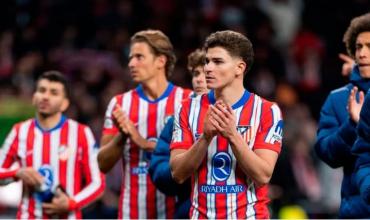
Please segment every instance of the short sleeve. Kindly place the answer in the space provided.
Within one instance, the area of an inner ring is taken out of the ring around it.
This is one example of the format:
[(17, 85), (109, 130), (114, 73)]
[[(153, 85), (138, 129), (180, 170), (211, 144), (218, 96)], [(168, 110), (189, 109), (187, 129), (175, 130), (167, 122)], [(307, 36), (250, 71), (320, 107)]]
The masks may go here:
[(265, 102), (262, 108), (262, 114), (259, 128), (256, 135), (255, 143), (253, 149), (269, 149), (278, 153), (280, 153), (281, 149), (283, 133), (283, 122), (282, 115), (280, 109), (277, 104), (269, 103), (270, 102)]
[(113, 120), (112, 113), (116, 104), (117, 104), (117, 96), (111, 99), (108, 105), (107, 109), (105, 113), (104, 121), (102, 133), (104, 135), (114, 135), (118, 133), (118, 129), (115, 125), (114, 121)]
[(189, 116), (189, 111), (188, 111), (190, 103), (186, 101), (182, 103), (182, 104), (178, 110), (175, 114), (173, 132), (172, 139), (170, 147), (171, 151), (173, 149), (187, 149), (191, 147), (193, 143), (193, 139), (192, 132), (191, 132), (188, 120)]

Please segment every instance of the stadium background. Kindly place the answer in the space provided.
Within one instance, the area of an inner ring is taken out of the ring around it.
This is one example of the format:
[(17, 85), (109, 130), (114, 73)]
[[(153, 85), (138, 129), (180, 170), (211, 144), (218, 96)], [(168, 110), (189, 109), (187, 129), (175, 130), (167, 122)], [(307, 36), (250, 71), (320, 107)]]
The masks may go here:
[[(341, 39), (352, 18), (370, 11), (370, 2), (366, 0), (340, 0), (334, 1), (312, 0), (201, 0), (197, 1), (179, 0), (18, 0), (14, 1), (1, 1), (0, 6), (0, 141), (2, 144), (13, 123), (35, 115), (30, 101), (35, 79), (44, 70), (56, 69), (65, 73), (72, 82), (72, 105), (68, 110), (67, 115), (91, 127), (97, 139), (100, 137), (104, 112), (108, 102), (113, 95), (127, 90), (135, 86), (130, 80), (127, 68), (127, 58), (130, 36), (137, 31), (148, 28), (159, 29), (169, 36), (174, 46), (178, 60), (175, 72), (171, 78), (174, 83), (186, 87), (191, 85), (190, 76), (186, 71), (186, 56), (193, 50), (201, 45), (207, 35), (216, 30), (231, 29), (244, 33), (253, 41), (255, 53), (255, 63), (245, 79), (245, 84), (249, 90), (274, 101), (278, 102), (283, 111), (285, 121), (283, 150), (271, 182), (272, 213), (275, 218), (285, 218), (293, 213), (311, 218), (328, 218), (335, 217), (339, 202), (341, 171), (329, 168), (317, 159), (312, 150), (320, 108), (330, 90), (345, 84), (349, 78), (341, 75), (341, 62), (338, 57), (338, 53), (346, 51)], [(117, 167), (107, 176), (107, 190), (102, 199), (85, 209), (85, 218), (115, 218), (120, 181), (119, 168)], [(12, 216), (14, 210), (1, 195), (2, 190), (0, 194), (0, 217)]]

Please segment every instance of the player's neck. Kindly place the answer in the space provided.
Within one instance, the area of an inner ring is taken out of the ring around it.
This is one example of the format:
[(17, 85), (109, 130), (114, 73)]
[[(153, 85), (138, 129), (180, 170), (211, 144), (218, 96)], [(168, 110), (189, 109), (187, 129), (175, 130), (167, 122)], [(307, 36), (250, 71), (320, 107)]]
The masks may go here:
[(38, 113), (37, 112), (36, 116), (38, 124), (42, 127), (41, 128), (45, 130), (49, 130), (57, 126), (60, 121), (62, 117), (62, 113), (58, 113), (53, 115), (45, 115)]
[(218, 100), (222, 100), (227, 103), (231, 106), (241, 99), (245, 91), (243, 84), (239, 83), (235, 83), (219, 89), (215, 89), (215, 99)]
[(164, 75), (161, 74), (156, 77), (151, 79), (146, 82), (143, 82), (142, 84), (143, 90), (148, 99), (153, 100), (157, 99), (158, 98), (164, 93), (167, 88), (169, 83)]

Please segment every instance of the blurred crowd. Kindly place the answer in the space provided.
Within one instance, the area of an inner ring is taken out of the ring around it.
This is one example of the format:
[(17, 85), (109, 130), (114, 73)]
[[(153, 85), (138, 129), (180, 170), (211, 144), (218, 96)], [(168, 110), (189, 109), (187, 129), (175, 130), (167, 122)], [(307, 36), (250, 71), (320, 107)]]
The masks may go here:
[[(342, 39), (345, 30), (352, 18), (368, 11), (370, 4), (367, 0), (339, 1), (299, 0), (235, 0), (223, 1), (217, 0), (179, 1), (163, 0), (33, 0), (16, 0), (14, 19), (2, 19), (0, 33), (0, 123), (4, 125), (8, 122), (28, 117), (33, 114), (30, 100), (35, 78), (45, 70), (56, 69), (65, 73), (72, 84), (72, 104), (66, 114), (70, 117), (88, 125), (92, 128), (96, 138), (100, 138), (103, 122), (104, 112), (111, 97), (134, 87), (127, 70), (127, 60), (130, 36), (137, 31), (150, 28), (159, 29), (169, 36), (174, 46), (178, 60), (175, 71), (170, 80), (178, 85), (190, 88), (191, 78), (186, 69), (186, 58), (189, 53), (200, 46), (208, 34), (216, 30), (231, 29), (243, 33), (251, 39), (255, 53), (255, 62), (245, 80), (245, 85), (249, 90), (278, 103), (283, 112), (285, 121), (283, 149), (271, 182), (272, 213), (275, 218), (283, 218), (289, 215), (289, 211), (301, 213), (302, 217), (319, 218), (335, 217), (340, 201), (341, 172), (330, 168), (318, 160), (313, 151), (320, 108), (330, 90), (345, 84), (347, 78), (341, 75), (341, 62), (338, 58), (338, 53), (346, 51)], [(107, 189), (102, 199), (85, 210), (85, 218), (115, 218), (120, 185), (119, 165), (107, 176)], [(11, 16), (8, 11), (11, 6), (6, 5), (2, 14)], [(1, 133), (7, 133), (11, 128), (2, 126)], [(0, 204), (0, 213), (5, 210)]]

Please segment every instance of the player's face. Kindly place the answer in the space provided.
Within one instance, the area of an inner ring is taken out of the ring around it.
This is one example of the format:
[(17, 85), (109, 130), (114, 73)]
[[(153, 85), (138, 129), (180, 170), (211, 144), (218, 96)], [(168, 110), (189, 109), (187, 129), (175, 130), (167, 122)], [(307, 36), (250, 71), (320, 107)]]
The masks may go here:
[(206, 58), (206, 63), (204, 67), (205, 74), (206, 78), (207, 88), (210, 89), (219, 89), (231, 84), (235, 78), (238, 73), (238, 64), (243, 60), (231, 56), (228, 51), (221, 47), (215, 47), (207, 49)]
[(67, 109), (69, 102), (65, 95), (64, 87), (62, 83), (50, 81), (46, 79), (42, 79), (38, 81), (36, 90), (33, 96), (33, 103), (37, 109), (37, 113), (44, 116), (52, 116), (61, 113)]
[(134, 82), (141, 83), (146, 81), (149, 79), (153, 78), (156, 74), (157, 67), (156, 65), (156, 61), (157, 57), (152, 53), (148, 44), (143, 42), (136, 42), (138, 43), (133, 43), (130, 49), (129, 62), (128, 64), (131, 76)]
[(193, 70), (192, 77), (192, 85), (194, 92), (198, 95), (200, 95), (208, 92), (204, 68), (203, 66), (198, 66)]
[(358, 64), (361, 76), (366, 78), (370, 78), (370, 33), (369, 31), (367, 32), (363, 32), (358, 35), (356, 41), (356, 46), (355, 57), (357, 64)]

